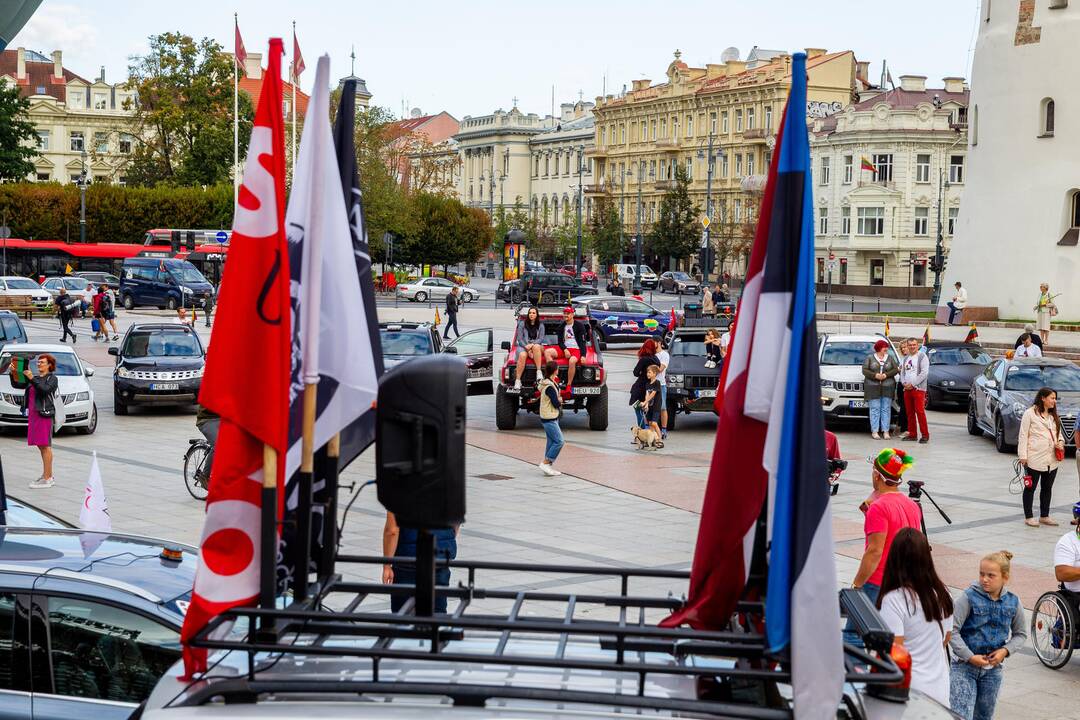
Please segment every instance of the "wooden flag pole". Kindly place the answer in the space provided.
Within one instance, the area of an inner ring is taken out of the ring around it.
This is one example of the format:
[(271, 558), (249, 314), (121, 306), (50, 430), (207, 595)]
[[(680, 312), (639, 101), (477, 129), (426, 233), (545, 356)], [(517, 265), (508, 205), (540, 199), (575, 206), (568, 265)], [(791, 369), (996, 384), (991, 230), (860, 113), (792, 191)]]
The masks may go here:
[(316, 415), (317, 383), (305, 383), (303, 402), (302, 423), (301, 467), (298, 479), (297, 530), (295, 573), (293, 580), (293, 599), (299, 601), (307, 600), (311, 550), (312, 500), (314, 461), (314, 434)]
[(261, 493), (260, 576), (260, 607), (271, 608), (275, 607), (276, 585), (277, 534), (277, 486), (278, 454), (276, 449), (267, 443), (263, 445), (263, 481)]

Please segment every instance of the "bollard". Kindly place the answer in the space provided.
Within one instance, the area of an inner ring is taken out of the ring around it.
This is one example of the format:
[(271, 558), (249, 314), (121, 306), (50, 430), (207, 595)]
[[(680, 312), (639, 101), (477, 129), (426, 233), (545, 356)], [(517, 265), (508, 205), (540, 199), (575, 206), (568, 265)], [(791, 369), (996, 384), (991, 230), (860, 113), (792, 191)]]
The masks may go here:
[(854, 296), (851, 296), (851, 313), (855, 313), (855, 300)]
[(824, 312), (827, 313), (828, 311), (828, 304), (829, 298), (827, 295), (824, 300)]
[(877, 312), (880, 313), (881, 311), (881, 299), (880, 294), (877, 298)]

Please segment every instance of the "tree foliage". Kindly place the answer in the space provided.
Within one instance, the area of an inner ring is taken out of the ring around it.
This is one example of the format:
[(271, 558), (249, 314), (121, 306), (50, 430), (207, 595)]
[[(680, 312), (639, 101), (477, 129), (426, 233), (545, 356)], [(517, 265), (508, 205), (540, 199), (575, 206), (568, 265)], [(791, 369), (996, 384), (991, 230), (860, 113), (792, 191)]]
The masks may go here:
[(494, 231), (485, 212), (475, 208), (468, 208), (456, 199), (428, 193), (417, 193), (409, 197), (412, 220), (409, 231), (395, 247), (395, 262), (410, 264), (427, 264), (445, 266), (466, 262), (474, 262), (490, 248), (494, 238)]
[(689, 196), (689, 177), (681, 165), (677, 165), (675, 171), (675, 184), (661, 199), (657, 218), (650, 235), (650, 252), (659, 258), (662, 266), (669, 257), (679, 261), (688, 257), (700, 247), (701, 227), (698, 222), (698, 210)]
[(611, 197), (606, 195), (598, 198), (594, 201), (593, 214), (590, 225), (591, 247), (598, 257), (602, 265), (606, 266), (621, 260), (626, 248), (618, 211)]
[(33, 161), (38, 155), (36, 140), (37, 136), (34, 127), (27, 117), (29, 100), (21, 96), (17, 86), (0, 83), (0, 181), (17, 181), (24, 180), (36, 170)]
[[(169, 32), (149, 37), (150, 53), (136, 58), (129, 68), (128, 86), (136, 92), (134, 127), (135, 146), (126, 173), (129, 183), (148, 186), (164, 183), (176, 185), (211, 185), (230, 181), (233, 158), (233, 61), (216, 42), (208, 38), (197, 41), (182, 33)], [(239, 93), (240, 123), (239, 155), (245, 157), (254, 112), (251, 100), (245, 93)]]

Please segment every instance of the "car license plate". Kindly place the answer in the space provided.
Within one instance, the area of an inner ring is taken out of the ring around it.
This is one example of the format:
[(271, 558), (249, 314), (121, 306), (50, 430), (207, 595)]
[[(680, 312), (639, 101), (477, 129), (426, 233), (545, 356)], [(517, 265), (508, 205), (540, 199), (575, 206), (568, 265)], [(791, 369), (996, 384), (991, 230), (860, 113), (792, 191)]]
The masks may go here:
[(864, 409), (868, 407), (866, 400), (850, 400), (849, 403), (849, 408), (854, 409)]
[(581, 387), (575, 386), (573, 389), (573, 395), (599, 395), (601, 391), (601, 387), (597, 386), (591, 386)]
[(152, 391), (157, 390), (165, 391), (166, 390), (179, 390), (179, 383), (153, 383), (149, 386)]
[(716, 389), (703, 389), (698, 392), (698, 396), (701, 398), (716, 398)]

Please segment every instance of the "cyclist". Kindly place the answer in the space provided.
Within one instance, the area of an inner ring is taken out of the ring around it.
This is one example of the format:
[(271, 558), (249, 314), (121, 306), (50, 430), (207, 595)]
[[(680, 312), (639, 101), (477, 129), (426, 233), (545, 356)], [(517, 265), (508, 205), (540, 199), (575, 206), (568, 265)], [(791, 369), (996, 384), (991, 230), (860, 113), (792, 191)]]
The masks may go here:
[(196, 427), (206, 439), (210, 446), (207, 456), (202, 466), (196, 472), (196, 481), (204, 487), (208, 487), (220, 421), (220, 417), (200, 404), (196, 418)]

